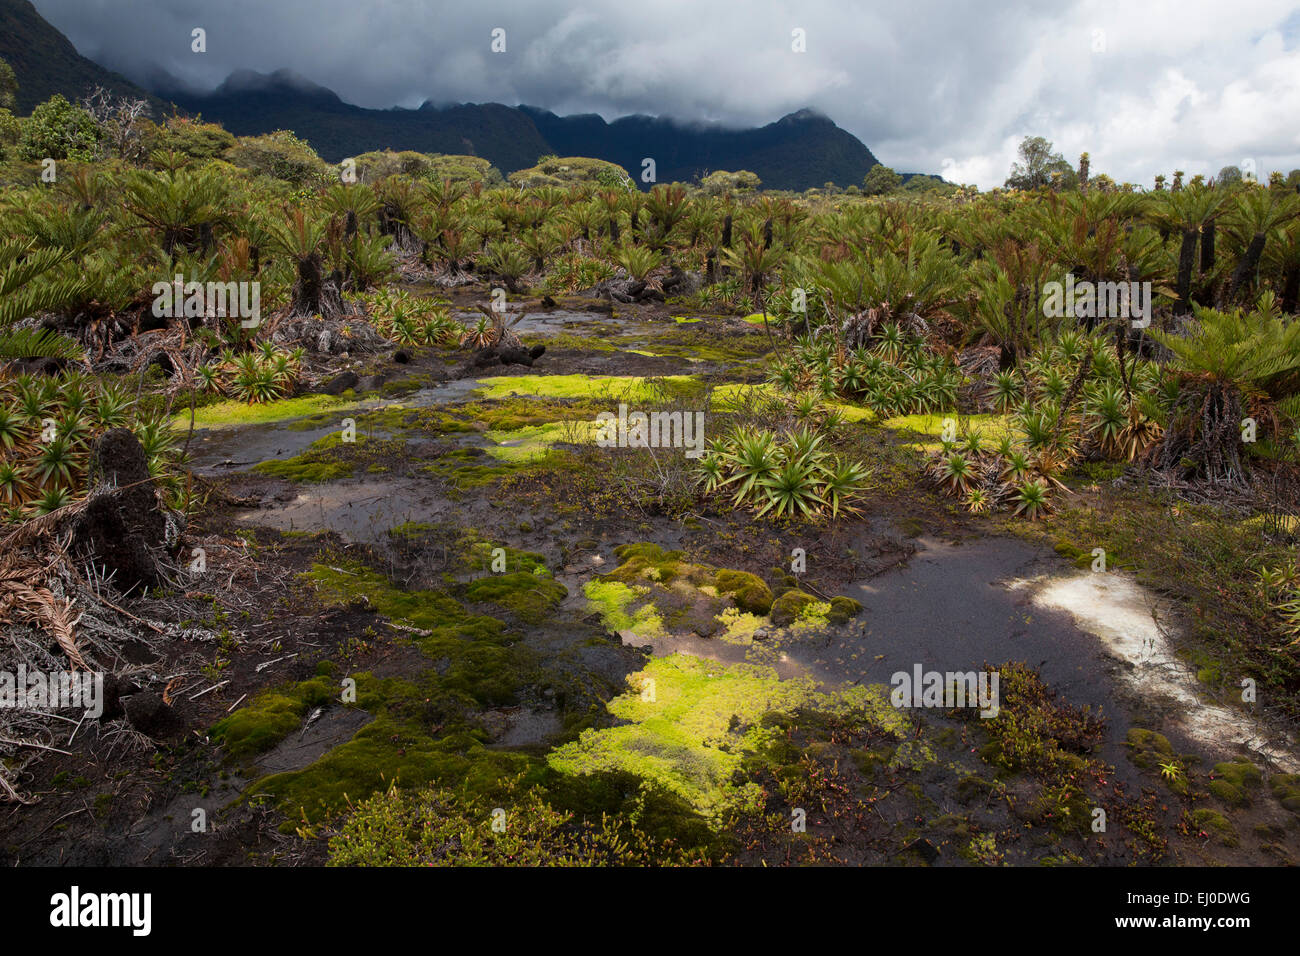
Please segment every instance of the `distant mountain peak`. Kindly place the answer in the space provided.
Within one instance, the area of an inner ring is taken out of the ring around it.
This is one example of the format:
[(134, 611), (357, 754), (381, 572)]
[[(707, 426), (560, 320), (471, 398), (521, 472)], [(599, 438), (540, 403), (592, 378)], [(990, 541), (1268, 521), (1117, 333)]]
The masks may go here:
[(333, 91), (289, 69), (280, 69), (268, 74), (248, 69), (241, 69), (231, 73), (227, 78), (211, 95), (216, 96), (234, 96), (250, 93), (289, 93), (310, 98), (316, 98), (342, 104), (341, 98)]

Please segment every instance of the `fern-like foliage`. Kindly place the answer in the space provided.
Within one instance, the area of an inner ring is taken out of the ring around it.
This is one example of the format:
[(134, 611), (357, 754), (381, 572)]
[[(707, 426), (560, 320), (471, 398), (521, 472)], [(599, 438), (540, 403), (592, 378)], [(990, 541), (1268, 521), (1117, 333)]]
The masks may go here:
[(84, 280), (70, 274), (62, 268), (71, 258), (71, 252), (65, 249), (33, 249), (29, 242), (0, 241), (0, 329), (5, 329), (22, 319), (41, 311), (57, 309), (84, 294), (86, 290)]
[(73, 339), (50, 330), (38, 329), (14, 330), (0, 331), (0, 362), (23, 358), (51, 358), (84, 361), (86, 357), (83, 348)]
[(1246, 391), (1266, 394), (1276, 401), (1285, 402), (1300, 391), (1300, 323), (1283, 319), (1273, 294), (1264, 293), (1253, 311), (1236, 310), (1222, 311), (1199, 307), (1195, 309), (1195, 322), (1187, 335), (1154, 332), (1155, 337), (1175, 354), (1175, 366), (1192, 375), (1203, 375)]

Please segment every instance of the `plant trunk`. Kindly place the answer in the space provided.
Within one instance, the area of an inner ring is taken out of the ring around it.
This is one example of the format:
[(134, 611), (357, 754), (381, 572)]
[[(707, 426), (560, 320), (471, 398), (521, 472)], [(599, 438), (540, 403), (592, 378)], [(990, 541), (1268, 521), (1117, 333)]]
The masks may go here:
[(1281, 303), (1281, 308), (1284, 313), (1295, 314), (1297, 310), (1298, 299), (1300, 299), (1300, 264), (1293, 264), (1284, 273), (1283, 289)]
[(1241, 428), (1242, 412), (1240, 396), (1231, 386), (1221, 382), (1205, 383), (1189, 379), (1184, 382), (1163, 439), (1153, 450), (1156, 468), (1184, 480), (1198, 478), (1215, 485), (1241, 487), (1246, 486), (1246, 477), (1241, 455)]
[(1191, 312), (1190, 296), (1192, 275), (1195, 263), (1195, 255), (1198, 232), (1195, 227), (1185, 227), (1182, 231), (1182, 243), (1180, 251), (1176, 288), (1177, 303), (1176, 314), (1185, 315)]
[(1242, 287), (1248, 279), (1256, 270), (1266, 243), (1266, 234), (1261, 232), (1255, 234), (1240, 262), (1235, 269), (1221, 300), (1220, 307), (1230, 307)]

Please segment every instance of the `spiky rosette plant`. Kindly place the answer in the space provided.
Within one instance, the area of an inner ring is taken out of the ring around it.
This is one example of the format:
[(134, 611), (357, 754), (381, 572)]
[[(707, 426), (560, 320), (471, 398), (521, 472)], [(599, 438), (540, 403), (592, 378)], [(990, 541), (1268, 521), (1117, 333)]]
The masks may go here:
[[(1258, 428), (1280, 432), (1300, 421), (1300, 323), (1284, 320), (1272, 293), (1265, 293), (1252, 311), (1225, 311), (1196, 307), (1193, 327), (1184, 335), (1157, 331), (1152, 334), (1173, 353), (1179, 392), (1162, 441), (1153, 451), (1155, 466), (1184, 478), (1196, 478), (1213, 484), (1243, 486), (1247, 480), (1247, 460), (1243, 454), (1250, 418)], [(1248, 407), (1259, 413), (1248, 416)]]

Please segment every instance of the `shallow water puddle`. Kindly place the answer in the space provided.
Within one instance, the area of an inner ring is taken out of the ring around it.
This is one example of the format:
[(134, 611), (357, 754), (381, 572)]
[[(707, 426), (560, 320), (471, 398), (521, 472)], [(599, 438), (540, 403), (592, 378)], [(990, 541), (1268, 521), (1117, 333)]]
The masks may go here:
[[(332, 420), (318, 426), (301, 428), (301, 424), (314, 416), (247, 425), (203, 429), (195, 432), (190, 447), (193, 470), (198, 474), (211, 475), (246, 469), (265, 461), (290, 458), (303, 453), (316, 441), (340, 430), (343, 419), (365, 412), (389, 408), (421, 408), (454, 403), (469, 398), (480, 385), (476, 379), (461, 379), (424, 387), (402, 397), (390, 399), (373, 398), (341, 406), (328, 412)], [(386, 437), (386, 433), (375, 432), (374, 437)]]
[(357, 543), (374, 543), (385, 539), (390, 529), (409, 522), (426, 522), (443, 515), (449, 507), (448, 502), (433, 493), (429, 482), (407, 478), (367, 478), (343, 479), (303, 488), (294, 500), (269, 509), (248, 509), (235, 514), (237, 520), (273, 528), (285, 532), (311, 533), (329, 530)]
[[(511, 330), (517, 334), (534, 334), (545, 335), (558, 334), (572, 328), (610, 320), (610, 314), (602, 312), (556, 309), (544, 311), (530, 311), (520, 320), (509, 326)], [(454, 314), (455, 318), (471, 328), (483, 317), (482, 313), (475, 311), (462, 311)], [(504, 317), (507, 322), (519, 313), (509, 310)]]

